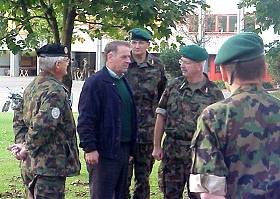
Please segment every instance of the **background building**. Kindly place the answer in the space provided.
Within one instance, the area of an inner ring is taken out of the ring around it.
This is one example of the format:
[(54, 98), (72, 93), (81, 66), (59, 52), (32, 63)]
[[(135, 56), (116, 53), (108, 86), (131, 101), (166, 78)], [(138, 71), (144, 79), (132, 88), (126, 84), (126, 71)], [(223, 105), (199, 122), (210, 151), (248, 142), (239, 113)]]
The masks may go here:
[[(196, 14), (184, 17), (184, 23), (178, 25), (177, 29), (168, 41), (170, 43), (176, 42), (176, 36), (180, 36), (183, 37), (183, 42), (187, 44), (192, 43), (198, 43), (206, 48), (210, 56), (208, 62), (205, 67), (205, 72), (207, 72), (211, 80), (221, 80), (221, 74), (218, 67), (213, 63), (218, 50), (224, 41), (229, 37), (243, 31), (253, 31), (256, 27), (254, 14), (249, 13), (253, 10), (247, 9), (238, 9), (239, 0), (227, 0), (223, 1), (217, 0), (206, 0), (206, 3), (211, 7), (205, 11), (197, 9)], [(77, 30), (74, 37), (79, 38), (71, 45), (71, 54), (75, 67), (73, 67), (74, 78), (79, 79), (83, 79), (100, 69), (104, 64), (103, 52), (105, 46), (110, 39), (104, 38), (100, 39), (91, 39), (90, 36), (85, 33)], [(28, 54), (20, 54), (14, 55), (4, 46), (0, 51), (0, 75), (13, 76), (34, 76), (38, 74), (37, 62), (35, 52)], [(262, 33), (263, 41), (267, 44), (280, 36), (274, 34), (272, 29)], [(90, 29), (90, 24), (80, 24), (78, 28)], [(271, 77), (266, 72), (265, 81), (271, 81)]]

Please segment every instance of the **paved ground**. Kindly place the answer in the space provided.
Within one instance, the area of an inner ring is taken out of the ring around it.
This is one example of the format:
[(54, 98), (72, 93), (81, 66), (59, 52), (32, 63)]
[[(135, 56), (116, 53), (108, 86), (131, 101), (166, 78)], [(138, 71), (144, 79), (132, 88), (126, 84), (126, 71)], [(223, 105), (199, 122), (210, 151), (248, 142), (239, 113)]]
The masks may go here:
[[(27, 85), (35, 78), (33, 77), (12, 77), (0, 76), (0, 111), (1, 111), (4, 104), (8, 97), (10, 91), (15, 92), (22, 92)], [(72, 106), (73, 112), (77, 112), (78, 110), (78, 102), (80, 94), (84, 81), (78, 81), (74, 80), (73, 83), (72, 91), (73, 107)]]
[[(34, 77), (14, 77), (0, 76), (0, 111), (1, 111), (4, 104), (8, 97), (10, 91), (15, 92), (22, 92), (27, 85), (32, 81)], [(73, 112), (78, 112), (78, 102), (80, 94), (84, 81), (78, 81), (74, 80), (73, 83), (72, 91), (73, 107), (72, 105)], [(226, 98), (227, 97), (230, 95), (229, 92), (228, 92), (224, 90), (223, 92)], [(11, 111), (11, 110), (12, 109), (8, 110)]]

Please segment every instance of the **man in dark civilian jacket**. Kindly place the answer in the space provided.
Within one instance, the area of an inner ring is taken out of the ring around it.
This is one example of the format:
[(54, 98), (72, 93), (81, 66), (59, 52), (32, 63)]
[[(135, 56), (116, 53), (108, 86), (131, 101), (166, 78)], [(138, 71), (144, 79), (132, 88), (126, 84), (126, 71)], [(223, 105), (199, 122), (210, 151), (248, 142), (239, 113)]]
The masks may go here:
[(122, 41), (114, 41), (107, 44), (104, 51), (106, 62), (106, 66), (94, 75), (87, 79), (84, 85), (80, 96), (79, 105), (78, 131), (80, 138), (80, 146), (85, 152), (85, 158), (89, 174), (90, 191), (91, 199), (123, 199), (127, 182), (128, 169), (129, 159), (133, 157), (132, 148), (135, 142), (137, 129), (136, 120), (136, 113), (135, 106), (131, 91), (123, 74), (127, 71), (130, 60), (130, 52), (129, 43)]

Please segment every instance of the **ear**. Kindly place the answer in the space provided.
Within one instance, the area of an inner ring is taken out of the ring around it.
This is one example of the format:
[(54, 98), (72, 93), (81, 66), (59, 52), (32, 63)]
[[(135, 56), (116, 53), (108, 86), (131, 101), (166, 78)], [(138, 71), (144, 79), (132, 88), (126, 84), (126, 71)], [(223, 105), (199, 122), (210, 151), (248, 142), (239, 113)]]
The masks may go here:
[(225, 68), (225, 67), (220, 66), (221, 76), (222, 74), (222, 79), (224, 82), (228, 82), (229, 78), (228, 77), (228, 73)]
[(56, 61), (55, 63), (55, 67), (54, 65), (53, 69), (56, 73), (59, 69), (61, 67), (59, 66), (60, 62)]
[(107, 55), (107, 60), (110, 60), (113, 56), (113, 52), (109, 52)]

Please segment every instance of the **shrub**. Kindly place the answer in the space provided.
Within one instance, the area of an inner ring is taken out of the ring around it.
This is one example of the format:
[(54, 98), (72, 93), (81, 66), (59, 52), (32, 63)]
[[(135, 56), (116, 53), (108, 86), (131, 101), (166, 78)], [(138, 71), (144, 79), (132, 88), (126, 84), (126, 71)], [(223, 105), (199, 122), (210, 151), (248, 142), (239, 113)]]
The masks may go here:
[(272, 89), (273, 87), (272, 83), (270, 82), (263, 82), (263, 84), (262, 84), (264, 89)]
[(179, 51), (174, 48), (164, 48), (161, 52), (159, 57), (162, 63), (164, 64), (166, 72), (170, 77), (170, 78), (174, 78), (180, 76), (181, 76), (181, 74), (179, 60), (181, 56), (179, 52)]
[(225, 89), (226, 88), (224, 82), (221, 80), (217, 80), (213, 82), (218, 86), (219, 89)]

